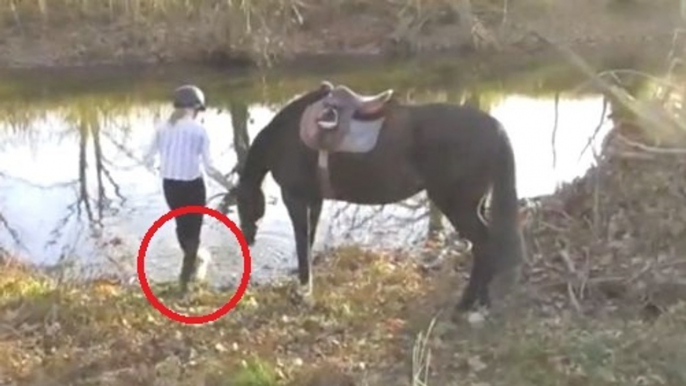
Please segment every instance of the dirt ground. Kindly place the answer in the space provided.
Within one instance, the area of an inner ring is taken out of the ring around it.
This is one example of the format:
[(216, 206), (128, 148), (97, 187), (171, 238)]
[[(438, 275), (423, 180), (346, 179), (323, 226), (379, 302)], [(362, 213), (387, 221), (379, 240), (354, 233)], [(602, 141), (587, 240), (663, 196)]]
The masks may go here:
[[(221, 13), (207, 5), (181, 14), (165, 13), (161, 15), (119, 16), (80, 11), (76, 6), (66, 5), (45, 15), (31, 8), (15, 13), (4, 10), (5, 23), (0, 25), (0, 67), (24, 67), (151, 63), (191, 61), (223, 66), (248, 65), (255, 62), (264, 64), (275, 58), (287, 59), (305, 55), (377, 55), (400, 57), (438, 53), (470, 55), (478, 48), (485, 56), (494, 51), (528, 54), (546, 47), (529, 34), (533, 30), (550, 39), (575, 46), (641, 46), (657, 40), (669, 39), (675, 27), (681, 23), (677, 2), (661, 0), (646, 1), (586, 0), (546, 2), (535, 0), (511, 1), (505, 20), (501, 1), (472, 1), (473, 12), (480, 20), (473, 30), (453, 3), (446, 1), (397, 3), (385, 0), (371, 3), (352, 1), (325, 2), (308, 0), (299, 2), (290, 9), (255, 12), (254, 18), (264, 20), (265, 25), (243, 30), (244, 20), (224, 19)], [(274, 19), (297, 9), (297, 24), (292, 18)], [(626, 3), (631, 5), (611, 6), (615, 3)]]

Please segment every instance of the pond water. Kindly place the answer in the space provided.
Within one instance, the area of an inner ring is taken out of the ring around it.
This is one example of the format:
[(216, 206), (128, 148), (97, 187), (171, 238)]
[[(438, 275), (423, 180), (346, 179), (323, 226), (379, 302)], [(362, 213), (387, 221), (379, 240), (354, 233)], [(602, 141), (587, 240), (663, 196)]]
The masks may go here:
[[(478, 105), (502, 121), (511, 137), (516, 153), (518, 189), (522, 198), (550, 194), (561, 183), (582, 175), (594, 162), (593, 152), (611, 126), (600, 119), (613, 109), (605, 106), (603, 96), (584, 89), (570, 92), (584, 81), (559, 63), (543, 63), (531, 69), (488, 76), (460, 68), (455, 62), (429, 65), (408, 64), (320, 69), (316, 72), (275, 70), (266, 74), (249, 73), (233, 74), (194, 68), (123, 71), (98, 70), (87, 73), (31, 74), (0, 74), (0, 219), (0, 246), (34, 263), (49, 265), (70, 263), (83, 277), (105, 273), (132, 277), (135, 273), (137, 249), (146, 230), (167, 210), (158, 177), (138, 162), (151, 137), (154, 124), (170, 112), (166, 99), (175, 85), (192, 81), (205, 88), (211, 108), (202, 116), (212, 142), (211, 149), (217, 166), (228, 173), (235, 165), (243, 147), (234, 143), (236, 137), (252, 140), (285, 102), (323, 79), (345, 83), (363, 92), (377, 92), (384, 88), (395, 88), (404, 99), (415, 102), (434, 101), (466, 102)], [(381, 248), (409, 248), (425, 238), (428, 228), (427, 205), (404, 205), (422, 199), (422, 195), (397, 205), (363, 207), (326, 201), (314, 250), (318, 251), (348, 242)], [(269, 204), (252, 251), (252, 280), (269, 279), (297, 266), (290, 222), (275, 182), (268, 176), (263, 187)], [(216, 220), (206, 216), (202, 237), (204, 246), (214, 254), (208, 280), (219, 285), (231, 282), (242, 275), (241, 260), (236, 239)], [(148, 249), (146, 272), (150, 280), (176, 280), (181, 259), (171, 220), (156, 233)], [(208, 181), (208, 197), (216, 197), (207, 205), (215, 208), (224, 189), (213, 181)], [(581, 153), (595, 131), (598, 135), (591, 149)], [(234, 210), (227, 215), (237, 222)]]

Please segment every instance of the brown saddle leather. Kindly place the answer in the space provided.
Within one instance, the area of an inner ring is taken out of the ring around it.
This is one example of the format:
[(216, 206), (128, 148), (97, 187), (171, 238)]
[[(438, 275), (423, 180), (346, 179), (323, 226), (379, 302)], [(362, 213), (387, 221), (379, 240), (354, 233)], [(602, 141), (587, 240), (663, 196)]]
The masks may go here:
[(327, 95), (307, 107), (301, 116), (300, 125), (300, 136), (303, 142), (310, 148), (319, 152), (318, 166), (322, 187), (322, 191), (325, 198), (333, 198), (335, 194), (331, 186), (328, 165), (328, 157), (330, 153), (344, 152), (353, 153), (365, 153), (373, 150), (376, 145), (380, 133), (384, 125), (388, 106), (394, 95), (394, 89), (388, 89), (378, 94), (372, 95), (359, 94), (343, 84), (335, 87), (325, 80), (320, 87), (324, 90), (329, 91)]
[(307, 146), (315, 150), (331, 152), (369, 152), (375, 145), (380, 131), (385, 121), (386, 108), (394, 95), (394, 89), (388, 89), (378, 94), (372, 95), (359, 94), (346, 86), (341, 85), (331, 88), (329, 82), (322, 82), (322, 86), (330, 91), (325, 97), (307, 107), (301, 118), (300, 127), (300, 135)]
[(357, 93), (345, 85), (340, 85), (334, 89), (332, 93), (340, 95), (342, 97), (352, 100), (355, 106), (356, 106), (355, 117), (359, 119), (364, 119), (370, 116), (374, 116), (379, 114), (394, 95), (394, 89), (388, 89), (380, 93), (373, 95), (366, 95)]

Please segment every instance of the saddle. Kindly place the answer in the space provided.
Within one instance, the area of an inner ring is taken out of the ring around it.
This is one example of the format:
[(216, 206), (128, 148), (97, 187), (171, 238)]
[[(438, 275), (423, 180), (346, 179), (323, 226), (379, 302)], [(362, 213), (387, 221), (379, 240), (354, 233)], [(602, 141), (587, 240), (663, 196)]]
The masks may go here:
[(394, 90), (388, 89), (376, 95), (362, 95), (355, 92), (346, 86), (340, 84), (336, 91), (346, 98), (351, 99), (357, 107), (355, 111), (354, 117), (360, 120), (365, 120), (382, 112), (387, 103), (391, 100), (394, 94)]
[(323, 81), (321, 87), (328, 92), (326, 96), (306, 108), (302, 115), (300, 123), (300, 137), (309, 148), (319, 152), (318, 165), (324, 198), (335, 198), (330, 183), (330, 178), (328, 164), (328, 157), (330, 153), (346, 152), (351, 153), (364, 153), (372, 151), (377, 143), (380, 132), (384, 125), (388, 105), (392, 101), (395, 94), (393, 88), (374, 95), (364, 95), (356, 92), (344, 85), (333, 86), (330, 82)]

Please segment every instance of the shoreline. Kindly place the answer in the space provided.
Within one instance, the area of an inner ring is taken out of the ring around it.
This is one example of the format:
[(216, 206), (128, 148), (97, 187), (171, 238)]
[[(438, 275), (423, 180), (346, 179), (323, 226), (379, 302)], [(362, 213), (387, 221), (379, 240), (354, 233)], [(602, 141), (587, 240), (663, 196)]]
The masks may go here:
[[(463, 58), (467, 61), (499, 61), (505, 58), (545, 54), (550, 48), (530, 35), (530, 30), (573, 49), (641, 49), (672, 40), (673, 31), (682, 24), (678, 17), (678, 7), (661, 2), (648, 5), (640, 3), (627, 9), (609, 9), (607, 5), (595, 0), (581, 0), (573, 6), (566, 4), (544, 5), (533, 0), (526, 0), (508, 13), (507, 23), (502, 24), (500, 10), (496, 11), (473, 0), (473, 10), (480, 32), (471, 33), (459, 12), (440, 4), (427, 5), (423, 13), (403, 18), (394, 14), (394, 5), (381, 1), (373, 5), (349, 4), (337, 5), (309, 4), (312, 0), (304, 1), (303, 22), (295, 23), (278, 19), (284, 24), (278, 32), (274, 26), (265, 26), (250, 32), (234, 31), (232, 36), (202, 28), (211, 14), (202, 0), (198, 4), (197, 15), (177, 20), (180, 16), (167, 10), (167, 20), (160, 20), (160, 14), (142, 14), (130, 20), (123, 16), (108, 23), (97, 20), (95, 13), (80, 20), (76, 10), (66, 6), (60, 18), (79, 20), (83, 25), (71, 25), (41, 20), (36, 10), (27, 9), (17, 17), (24, 21), (19, 29), (9, 23), (0, 28), (0, 69), (9, 70), (25, 69), (38, 70), (74, 68), (79, 69), (117, 67), (122, 69), (167, 65), (197, 65), (231, 71), (237, 71), (276, 66), (296, 66), (334, 58), (361, 62), (372, 61), (429, 59), (438, 56), (451, 56)], [(187, 31), (178, 37), (178, 43), (169, 32), (177, 27), (173, 22), (182, 20)], [(214, 20), (213, 28), (223, 31), (229, 20)], [(427, 20), (420, 26), (415, 25), (420, 16)], [(260, 39), (267, 41), (263, 47)]]
[[(296, 75), (315, 75), (320, 72), (324, 78), (333, 72), (359, 69), (368, 66), (375, 68), (397, 65), (404, 65), (429, 68), (438, 63), (454, 64), (458, 68), (462, 67), (466, 70), (484, 71), (483, 75), (526, 70), (533, 64), (558, 62), (565, 67), (574, 68), (572, 64), (565, 62), (556, 49), (552, 47), (544, 47), (535, 51), (516, 55), (517, 51), (508, 51), (475, 53), (465, 56), (455, 52), (429, 51), (420, 56), (403, 59), (391, 58), (379, 54), (341, 53), (304, 53), (281, 61), (269, 68), (259, 67), (218, 67), (207, 63), (183, 61), (163, 63), (128, 62), (124, 63), (100, 63), (4, 67), (0, 64), (0, 77), (12, 78), (16, 76), (61, 77), (116, 77), (123, 74), (130, 74), (135, 78), (154, 77), (197, 70), (202, 73), (225, 73), (228, 78), (235, 76), (239, 78), (256, 74), (266, 74), (273, 73), (279, 76)], [(622, 68), (626, 68), (625, 64), (667, 69), (668, 65), (666, 58), (671, 48), (673, 38), (671, 34), (653, 39), (651, 44), (637, 53), (634, 42), (609, 41), (603, 44), (598, 43), (590, 44), (579, 43), (567, 46), (593, 66), (611, 68), (615, 62)]]
[[(78, 73), (106, 71), (153, 71), (160, 68), (169, 69), (177, 69), (195, 68), (242, 73), (246, 72), (273, 69), (290, 69), (319, 71), (325, 65), (333, 64), (342, 68), (347, 66), (376, 65), (400, 62), (429, 62), (433, 60), (462, 59), (467, 64), (474, 64), (498, 62), (498, 66), (508, 67), (539, 58), (553, 57), (558, 56), (554, 47), (541, 47), (531, 50), (522, 49), (513, 44), (499, 51), (476, 52), (464, 53), (457, 50), (427, 49), (407, 58), (397, 58), (388, 56), (382, 53), (336, 52), (301, 52), (282, 59), (267, 68), (253, 63), (248, 65), (231, 63), (224, 65), (219, 65), (205, 61), (180, 60), (163, 62), (135, 61), (91, 61), (82, 63), (70, 62), (53, 64), (45, 63), (12, 65), (0, 54), (0, 74), (9, 73), (37, 72), (62, 74), (74, 71)], [(588, 53), (592, 55), (606, 53), (611, 50), (630, 55), (635, 53), (637, 44), (645, 44), (645, 41), (607, 39), (603, 42), (572, 42), (565, 46), (578, 53)], [(649, 47), (644, 48), (653, 51), (657, 49), (664, 52), (665, 58), (674, 38), (672, 32), (663, 35), (650, 37)]]

